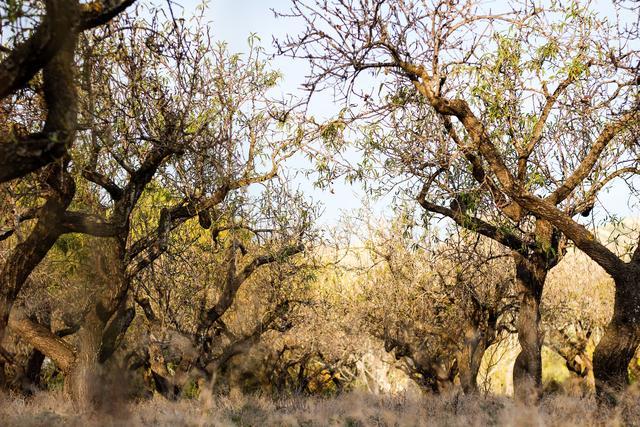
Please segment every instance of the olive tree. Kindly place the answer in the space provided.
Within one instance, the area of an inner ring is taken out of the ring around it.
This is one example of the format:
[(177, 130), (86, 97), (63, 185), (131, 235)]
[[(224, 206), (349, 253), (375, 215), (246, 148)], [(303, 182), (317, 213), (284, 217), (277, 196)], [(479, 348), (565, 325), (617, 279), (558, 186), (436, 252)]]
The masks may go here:
[[(65, 212), (75, 195), (75, 185), (68, 169), (69, 161), (68, 150), (75, 140), (78, 128), (78, 105), (75, 55), (79, 36), (85, 31), (105, 24), (131, 5), (134, 1), (96, 1), (82, 5), (74, 0), (53, 0), (44, 2), (20, 1), (7, 2), (0, 7), (2, 22), (2, 48), (0, 54), (0, 100), (2, 107), (0, 134), (0, 182), (6, 182), (40, 169), (39, 174), (35, 179), (42, 192), (42, 198), (22, 212), (17, 211), (18, 205), (13, 206), (13, 212), (9, 212), (10, 226), (3, 229), (0, 239), (4, 240), (10, 237), (22, 222), (35, 220), (26, 237), (16, 243), (0, 269), (0, 344), (4, 337), (6, 326), (13, 303), (31, 272), (45, 256), (60, 235), (70, 230), (64, 223), (72, 223), (71, 218), (65, 218)], [(7, 206), (13, 197), (8, 197), (12, 192), (10, 188), (2, 191), (3, 205)]]
[[(400, 122), (400, 140), (412, 143), (403, 146), (401, 160), (411, 165), (410, 172), (418, 177), (414, 194), (427, 210), (444, 215), (498, 241), (513, 249), (522, 290), (520, 342), (523, 348), (513, 375), (527, 377), (539, 384), (541, 335), (538, 327), (539, 303), (545, 276), (564, 251), (563, 234), (615, 278), (617, 294), (613, 319), (596, 351), (594, 366), (599, 388), (619, 387), (626, 382), (626, 367), (637, 346), (636, 312), (640, 309), (634, 287), (638, 255), (627, 263), (598, 241), (575, 217), (590, 214), (600, 192), (615, 180), (637, 176), (638, 79), (637, 74), (638, 52), (629, 31), (620, 31), (621, 26), (593, 12), (587, 4), (573, 2), (566, 5), (514, 2), (499, 10), (489, 10), (475, 1), (367, 1), (321, 2), (295, 0), (290, 12), (281, 14), (303, 21), (307, 29), (300, 35), (280, 42), (281, 52), (310, 61), (312, 72), (307, 85), (313, 92), (333, 87), (350, 108), (322, 129), (344, 130), (353, 119), (383, 128), (371, 134), (369, 153), (386, 145), (380, 134), (391, 135), (387, 146), (392, 146)], [(474, 183), (474, 188), (455, 188), (460, 181), (450, 176), (466, 176), (462, 183)], [(501, 222), (487, 222), (487, 214), (498, 215)], [(440, 204), (448, 197), (450, 207)]]
[(422, 231), (405, 215), (393, 221), (388, 227), (369, 224), (356, 227), (369, 230), (368, 236), (360, 237), (365, 245), (361, 255), (369, 261), (363, 262), (361, 302), (356, 308), (363, 318), (363, 325), (372, 335), (384, 342), (385, 350), (393, 354), (410, 377), (422, 388), (435, 392), (443, 392), (457, 380), (466, 394), (478, 392), (477, 380), (485, 350), (505, 337), (513, 330), (514, 315), (518, 305), (514, 287), (514, 275), (510, 265), (508, 252), (489, 240), (462, 229), (444, 230), (442, 237), (434, 230)]
[[(81, 69), (82, 95), (79, 110), (85, 126), (72, 153), (75, 176), (54, 174), (54, 178), (82, 189), (74, 200), (74, 210), (67, 209), (73, 197), (72, 191), (64, 204), (45, 211), (57, 216), (48, 229), (52, 245), (62, 233), (80, 233), (100, 238), (91, 257), (95, 267), (85, 279), (93, 285), (87, 293), (74, 346), (24, 316), (12, 316), (10, 327), (54, 361), (67, 377), (67, 389), (77, 401), (89, 403), (96, 395), (95, 378), (117, 348), (135, 315), (133, 289), (136, 278), (168, 250), (172, 233), (196, 218), (203, 229), (224, 229), (224, 221), (234, 217), (233, 203), (249, 203), (251, 194), (244, 188), (269, 181), (277, 176), (281, 164), (299, 148), (303, 131), (297, 125), (293, 107), (268, 97), (266, 92), (276, 84), (279, 74), (269, 70), (259, 47), (253, 43), (248, 58), (230, 54), (224, 45), (214, 45), (201, 15), (190, 20), (175, 20), (155, 8), (150, 14), (123, 15), (113, 24), (90, 35), (82, 42)], [(302, 239), (280, 249), (288, 256), (304, 249)], [(257, 255), (251, 271), (278, 255), (276, 249), (273, 255)], [(229, 286), (236, 288), (241, 282), (242, 269)], [(237, 248), (231, 244), (230, 256), (235, 257)]]
[(135, 0), (97, 0), (82, 4), (76, 0), (48, 0), (43, 2), (18, 0), (3, 2), (0, 8), (0, 18), (2, 22), (2, 31), (0, 55), (0, 101), (9, 102), (23, 90), (29, 87), (38, 73), (42, 72), (42, 88), (34, 88), (38, 92), (43, 91), (47, 118), (41, 129), (30, 129), (25, 133), (9, 131), (0, 134), (0, 183), (20, 177), (63, 158), (73, 143), (77, 124), (76, 91), (72, 60), (78, 35), (85, 31), (105, 24), (135, 2)]

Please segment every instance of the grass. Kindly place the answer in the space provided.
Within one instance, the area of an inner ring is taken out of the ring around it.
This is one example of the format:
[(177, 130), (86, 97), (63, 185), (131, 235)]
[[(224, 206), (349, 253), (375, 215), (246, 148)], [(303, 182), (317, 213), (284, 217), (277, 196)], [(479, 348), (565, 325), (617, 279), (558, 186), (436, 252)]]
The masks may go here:
[(106, 408), (92, 413), (78, 414), (60, 392), (40, 393), (28, 399), (6, 396), (0, 397), (0, 424), (7, 426), (85, 426), (89, 425), (110, 426), (155, 426), (174, 425), (197, 426), (488, 426), (607, 426), (640, 425), (640, 392), (632, 390), (620, 398), (620, 404), (614, 408), (601, 407), (590, 397), (581, 398), (558, 394), (546, 396), (537, 406), (525, 406), (503, 396), (475, 397), (454, 393), (442, 396), (413, 396), (403, 395), (391, 396), (353, 393), (331, 398), (298, 397), (274, 400), (264, 397), (235, 394), (198, 400), (167, 401), (159, 397), (144, 401)]

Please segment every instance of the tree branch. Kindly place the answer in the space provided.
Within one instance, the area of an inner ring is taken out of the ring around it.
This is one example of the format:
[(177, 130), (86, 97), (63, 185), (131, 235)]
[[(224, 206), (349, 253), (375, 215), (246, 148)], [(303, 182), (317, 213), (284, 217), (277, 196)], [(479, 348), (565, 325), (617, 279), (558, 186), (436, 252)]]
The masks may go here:
[(66, 142), (68, 139), (63, 132), (50, 132), (48, 133), (38, 133), (13, 141), (4, 141), (0, 143), (0, 183), (9, 181), (13, 179), (18, 178), (49, 164), (56, 160), (61, 158), (66, 152), (67, 147)]
[(81, 233), (98, 237), (112, 237), (117, 236), (121, 229), (119, 224), (114, 224), (109, 222), (104, 218), (97, 215), (71, 211), (66, 211), (61, 219), (61, 225), (63, 233)]
[(18, 334), (20, 338), (24, 340), (51, 359), (63, 372), (69, 372), (75, 361), (75, 350), (73, 346), (54, 334), (47, 328), (25, 317), (12, 312), (9, 321), (9, 327)]
[(538, 119), (534, 125), (530, 139), (526, 147), (524, 154), (527, 159), (541, 139), (543, 130), (549, 115), (553, 108), (557, 100), (570, 84), (575, 80), (575, 76), (571, 75), (560, 83), (554, 92), (546, 97), (545, 104)]
[(45, 15), (42, 22), (34, 32), (32, 36), (22, 44), (16, 46), (0, 65), (0, 98), (4, 98), (16, 90), (21, 88), (33, 78), (53, 57), (58, 51), (64, 42), (70, 35), (70, 31), (74, 26), (76, 17), (74, 12), (76, 0), (46, 0), (45, 5)]
[(478, 218), (466, 214), (458, 210), (453, 210), (430, 202), (425, 199), (425, 195), (421, 193), (418, 197), (418, 203), (427, 211), (443, 215), (453, 220), (457, 224), (462, 227), (485, 236), (517, 252), (521, 252), (529, 248), (533, 249), (533, 245), (525, 242), (520, 238), (504, 229), (496, 227)]
[(627, 266), (618, 256), (601, 243), (597, 241), (596, 237), (583, 226), (574, 221), (572, 218), (547, 201), (525, 192), (520, 193), (514, 192), (510, 195), (526, 209), (545, 219), (564, 234), (569, 239), (573, 241), (576, 246), (584, 252), (597, 263), (614, 278), (618, 278), (627, 271)]
[(81, 20), (80, 27), (81, 30), (87, 30), (107, 23), (135, 2), (136, 0), (107, 1), (103, 0), (95, 0), (82, 6)]
[(606, 125), (600, 135), (596, 140), (587, 154), (580, 164), (575, 170), (554, 192), (547, 196), (545, 200), (552, 204), (557, 205), (566, 199), (569, 195), (589, 174), (605, 149), (615, 136), (627, 128), (631, 123), (640, 121), (640, 111), (634, 110), (624, 114), (618, 119)]
[(82, 171), (82, 176), (86, 179), (98, 185), (107, 191), (113, 200), (116, 201), (120, 200), (123, 196), (124, 192), (116, 183), (106, 176), (95, 171), (86, 169)]

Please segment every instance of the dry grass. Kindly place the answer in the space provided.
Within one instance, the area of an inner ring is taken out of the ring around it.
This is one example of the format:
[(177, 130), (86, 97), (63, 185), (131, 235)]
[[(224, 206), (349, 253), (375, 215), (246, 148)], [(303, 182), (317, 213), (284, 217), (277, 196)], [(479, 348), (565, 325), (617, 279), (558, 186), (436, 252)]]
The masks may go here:
[(419, 397), (370, 395), (354, 393), (332, 398), (294, 398), (275, 400), (253, 396), (218, 397), (201, 401), (189, 400), (170, 402), (158, 397), (152, 400), (128, 404), (119, 408), (105, 408), (92, 414), (77, 414), (70, 403), (57, 393), (43, 393), (29, 399), (1, 396), (0, 401), (0, 424), (7, 426), (82, 426), (90, 425), (111, 426), (146, 426), (169, 425), (204, 426), (398, 426), (605, 426), (640, 425), (640, 393), (630, 392), (623, 396), (617, 408), (599, 407), (593, 398), (583, 398), (555, 395), (544, 398), (538, 406), (524, 406), (506, 397), (470, 397), (459, 394)]

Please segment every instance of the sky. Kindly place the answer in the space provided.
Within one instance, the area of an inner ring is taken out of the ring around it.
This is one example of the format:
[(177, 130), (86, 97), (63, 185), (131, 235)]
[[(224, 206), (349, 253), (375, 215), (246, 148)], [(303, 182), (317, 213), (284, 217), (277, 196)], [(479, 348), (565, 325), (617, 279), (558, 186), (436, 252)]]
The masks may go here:
[[(295, 25), (294, 20), (288, 19), (276, 18), (272, 10), (286, 11), (289, 6), (289, 0), (213, 0), (206, 15), (211, 19), (214, 37), (227, 43), (231, 52), (247, 52), (247, 39), (251, 33), (256, 33), (260, 38), (263, 46), (270, 54), (274, 51), (272, 41), (274, 37), (281, 38), (288, 34), (295, 34), (302, 31), (303, 27)], [(339, 181), (327, 189), (315, 188), (310, 180), (300, 176), (294, 184), (309, 197), (323, 205), (320, 224), (328, 226), (334, 224), (344, 215), (352, 214), (362, 206), (361, 201), (365, 194), (360, 187), (347, 185)], [(283, 78), (280, 87), (295, 93), (302, 93), (302, 88), (308, 69), (304, 61), (275, 56), (272, 61), (273, 68), (282, 72)], [(341, 107), (335, 107), (329, 96), (324, 96), (321, 100), (314, 102), (313, 109), (315, 115), (328, 117)], [(297, 170), (311, 167), (308, 163), (299, 159), (295, 159), (286, 166)], [(379, 213), (386, 211), (384, 202), (377, 202), (373, 208)], [(193, 7), (198, 1), (189, 0), (183, 3), (187, 7)]]
[[(273, 37), (280, 38), (286, 35), (299, 33), (303, 28), (291, 19), (276, 18), (272, 10), (285, 11), (289, 8), (289, 0), (211, 0), (206, 15), (211, 22), (215, 38), (227, 43), (231, 52), (246, 52), (248, 44), (247, 39), (252, 32), (260, 37), (262, 45), (268, 52), (273, 52)], [(343, 214), (354, 214), (362, 205), (364, 191), (359, 187), (337, 182), (329, 189), (322, 190), (314, 187), (309, 179), (301, 177), (295, 180), (295, 185), (309, 197), (323, 205), (320, 225), (328, 226), (336, 223)], [(272, 62), (273, 68), (280, 70), (284, 76), (280, 88), (299, 94), (308, 69), (303, 61), (279, 57), (275, 57)], [(600, 198), (602, 205), (611, 211), (625, 217), (635, 216), (627, 205), (628, 195), (620, 184), (601, 194)], [(339, 108), (334, 105), (330, 97), (327, 96), (314, 103), (314, 114), (328, 116)], [(373, 203), (374, 212), (378, 214), (390, 214), (389, 198)], [(291, 162), (286, 166), (295, 170), (310, 167), (305, 162), (298, 159)], [(605, 0), (595, 4), (599, 13), (610, 14), (612, 9), (607, 8)], [(182, 1), (186, 13), (200, 2), (195, 0)]]

